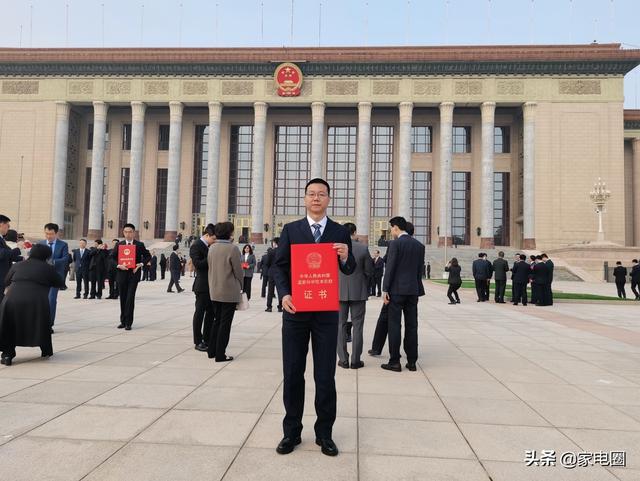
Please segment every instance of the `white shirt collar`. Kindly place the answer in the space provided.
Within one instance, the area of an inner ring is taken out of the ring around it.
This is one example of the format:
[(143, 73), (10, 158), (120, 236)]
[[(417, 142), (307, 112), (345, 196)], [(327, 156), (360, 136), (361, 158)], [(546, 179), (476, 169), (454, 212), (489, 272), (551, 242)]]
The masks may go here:
[(403, 232), (399, 234), (398, 238), (399, 238), (405, 235), (410, 235), (406, 232)]
[(322, 233), (327, 224), (328, 218), (327, 216), (323, 217), (319, 222), (317, 222), (307, 215), (307, 220), (311, 229), (314, 224), (320, 224), (321, 228), (320, 229)]

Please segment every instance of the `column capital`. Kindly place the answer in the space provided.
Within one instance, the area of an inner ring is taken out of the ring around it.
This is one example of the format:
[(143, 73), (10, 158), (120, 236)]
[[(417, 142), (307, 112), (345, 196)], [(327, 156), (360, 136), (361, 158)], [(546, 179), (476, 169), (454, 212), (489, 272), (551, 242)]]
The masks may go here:
[(145, 114), (146, 108), (146, 104), (140, 101), (131, 101), (132, 117), (132, 122), (143, 122)]
[(444, 101), (439, 104), (440, 115), (441, 117), (441, 121), (452, 121), (453, 117), (454, 106), (455, 106), (454, 102), (448, 101)]
[(267, 112), (268, 108), (268, 104), (264, 102), (254, 102), (253, 107), (254, 105), (254, 114), (256, 119), (266, 119)]
[(219, 122), (220, 120), (223, 107), (222, 103), (218, 101), (208, 101), (210, 123), (215, 122)]
[(181, 121), (183, 112), (184, 105), (182, 102), (176, 101), (171, 101), (169, 102), (170, 114), (170, 121)]
[(400, 122), (410, 122), (412, 118), (413, 102), (404, 101), (399, 103), (399, 114)]
[(522, 105), (523, 113), (524, 117), (533, 119), (535, 115), (536, 108), (538, 103), (530, 101), (532, 102), (526, 102)]
[(491, 116), (492, 119), (495, 113), (496, 103), (494, 102), (489, 101), (487, 102), (483, 102), (480, 107), (481, 111), (481, 115), (483, 118), (489, 116)]
[(57, 118), (68, 118), (70, 113), (70, 109), (71, 107), (69, 103), (65, 101), (57, 101), (55, 102), (56, 106), (56, 114)]
[(636, 138), (632, 138), (632, 147), (634, 151), (634, 153), (636, 153), (640, 154), (640, 137), (634, 137)]
[(320, 121), (324, 119), (324, 114), (326, 105), (324, 102), (316, 101), (315, 101), (311, 103), (312, 119), (312, 121)]
[(359, 102), (358, 105), (359, 122), (370, 122), (371, 115), (372, 109), (372, 103), (370, 102)]
[(108, 104), (102, 101), (93, 101), (94, 115), (94, 120), (99, 120), (106, 121), (107, 114), (108, 110)]

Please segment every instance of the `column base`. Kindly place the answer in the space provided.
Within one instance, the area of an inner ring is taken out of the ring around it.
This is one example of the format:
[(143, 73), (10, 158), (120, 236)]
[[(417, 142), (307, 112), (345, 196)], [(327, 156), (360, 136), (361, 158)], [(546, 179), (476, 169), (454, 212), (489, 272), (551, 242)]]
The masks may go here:
[(252, 232), (250, 236), (251, 243), (256, 244), (262, 244), (264, 243), (263, 234), (262, 232)]
[(164, 237), (164, 241), (175, 242), (176, 237), (177, 235), (177, 231), (165, 231)]
[(480, 248), (483, 249), (493, 249), (495, 246), (493, 237), (489, 238), (484, 237), (480, 239)]
[[(444, 247), (445, 245), (445, 237), (439, 237), (438, 240), (438, 247)], [(453, 245), (452, 238), (453, 237), (446, 237), (446, 244), (447, 246), (451, 246)]]
[(528, 239), (523, 239), (522, 248), (525, 250), (536, 250), (536, 243), (535, 238), (530, 238)]
[(360, 243), (368, 246), (369, 240), (369, 236), (367, 235), (356, 235), (357, 238)]
[(88, 238), (93, 240), (97, 239), (101, 239), (103, 236), (103, 231), (99, 229), (89, 229), (87, 235)]

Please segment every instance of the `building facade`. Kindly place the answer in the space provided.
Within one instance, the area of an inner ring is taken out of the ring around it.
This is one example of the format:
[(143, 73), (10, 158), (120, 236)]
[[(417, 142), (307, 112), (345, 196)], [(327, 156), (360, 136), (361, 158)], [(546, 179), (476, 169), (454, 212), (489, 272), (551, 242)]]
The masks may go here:
[(624, 245), (640, 245), (640, 114), (624, 111), (623, 77), (640, 63), (640, 50), (622, 50), (618, 44), (567, 46), (205, 49), (0, 49), (0, 176), (3, 180), (0, 208), (20, 231), (35, 237), (49, 220), (62, 225), (65, 237), (116, 238), (125, 222), (135, 223), (141, 238), (173, 239), (178, 232), (197, 233), (203, 224), (230, 219), (236, 224), (236, 234), (260, 243), (278, 234), (285, 223), (302, 215), (303, 186), (309, 178), (321, 175), (332, 185), (331, 216), (340, 221), (352, 220), (371, 244), (388, 236), (388, 218), (401, 214), (414, 222), (417, 236), (423, 243), (547, 248), (597, 239), (598, 223), (588, 194), (595, 180), (603, 178), (612, 192), (605, 218), (606, 239)]

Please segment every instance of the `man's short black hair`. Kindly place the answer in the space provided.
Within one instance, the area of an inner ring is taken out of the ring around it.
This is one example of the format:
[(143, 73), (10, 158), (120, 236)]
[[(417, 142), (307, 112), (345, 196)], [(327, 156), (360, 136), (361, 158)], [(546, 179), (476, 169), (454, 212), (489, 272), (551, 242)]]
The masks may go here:
[(116, 238), (117, 239), (112, 239), (112, 242), (119, 242), (120, 240)]
[(520, 260), (525, 261), (526, 261), (526, 255), (524, 254), (520, 254), (519, 256)]
[(632, 262), (634, 263), (638, 263), (638, 260), (637, 259), (633, 259)]
[(355, 224), (350, 222), (348, 222), (344, 224), (344, 227), (348, 230), (350, 235), (352, 236), (356, 234), (357, 228)]
[(484, 253), (480, 252), (478, 255), (479, 258), (483, 258), (484, 257)]
[(543, 258), (547, 258), (547, 259), (549, 258), (547, 254), (545, 253), (544, 253), (540, 256)]
[(407, 221), (407, 226), (405, 230), (410, 236), (413, 236), (415, 231), (414, 225), (411, 222)]
[(616, 265), (622, 265), (621, 261), (616, 261)]
[(222, 240), (230, 240), (232, 235), (234, 231), (234, 223), (228, 222), (221, 222), (215, 225), (215, 235), (217, 239)]
[(126, 223), (123, 227), (123, 232), (125, 228), (130, 228), (135, 231), (136, 230), (135, 226), (131, 223)]
[(214, 224), (210, 223), (203, 229), (203, 235), (215, 236), (215, 228)]
[(309, 186), (309, 185), (316, 184), (321, 184), (327, 187), (327, 191), (330, 198), (331, 193), (331, 189), (330, 186), (327, 181), (321, 178), (314, 178), (307, 182), (304, 192), (306, 193)]
[(83, 240), (86, 244), (87, 240), (85, 238), (82, 238), (78, 241), (82, 242)]
[(58, 233), (59, 229), (59, 228), (58, 224), (54, 223), (46, 223), (44, 227), (45, 230), (52, 230), (56, 233)]
[(402, 231), (407, 231), (407, 222), (405, 218), (400, 216), (392, 217), (389, 221), (390, 226), (396, 226)]
[(180, 247), (176, 244), (174, 244), (173, 247), (173, 251), (177, 251), (179, 248)]
[(38, 260), (42, 261), (46, 260), (52, 256), (52, 251), (50, 247), (45, 244), (34, 244), (31, 249), (29, 254), (29, 258)]
[(0, 224), (4, 224), (10, 222), (11, 220), (7, 216), (0, 214)]
[(541, 255), (537, 255), (535, 256), (536, 260), (542, 260), (542, 256)]
[(278, 237), (274, 237), (271, 242), (277, 244), (279, 243), (279, 239), (281, 238)]
[(504, 254), (505, 255), (503, 251), (499, 251), (498, 254), (498, 255), (500, 258), (504, 258)]
[(100, 239), (96, 239), (94, 242), (99, 245), (102, 245), (103, 243), (104, 242)]

